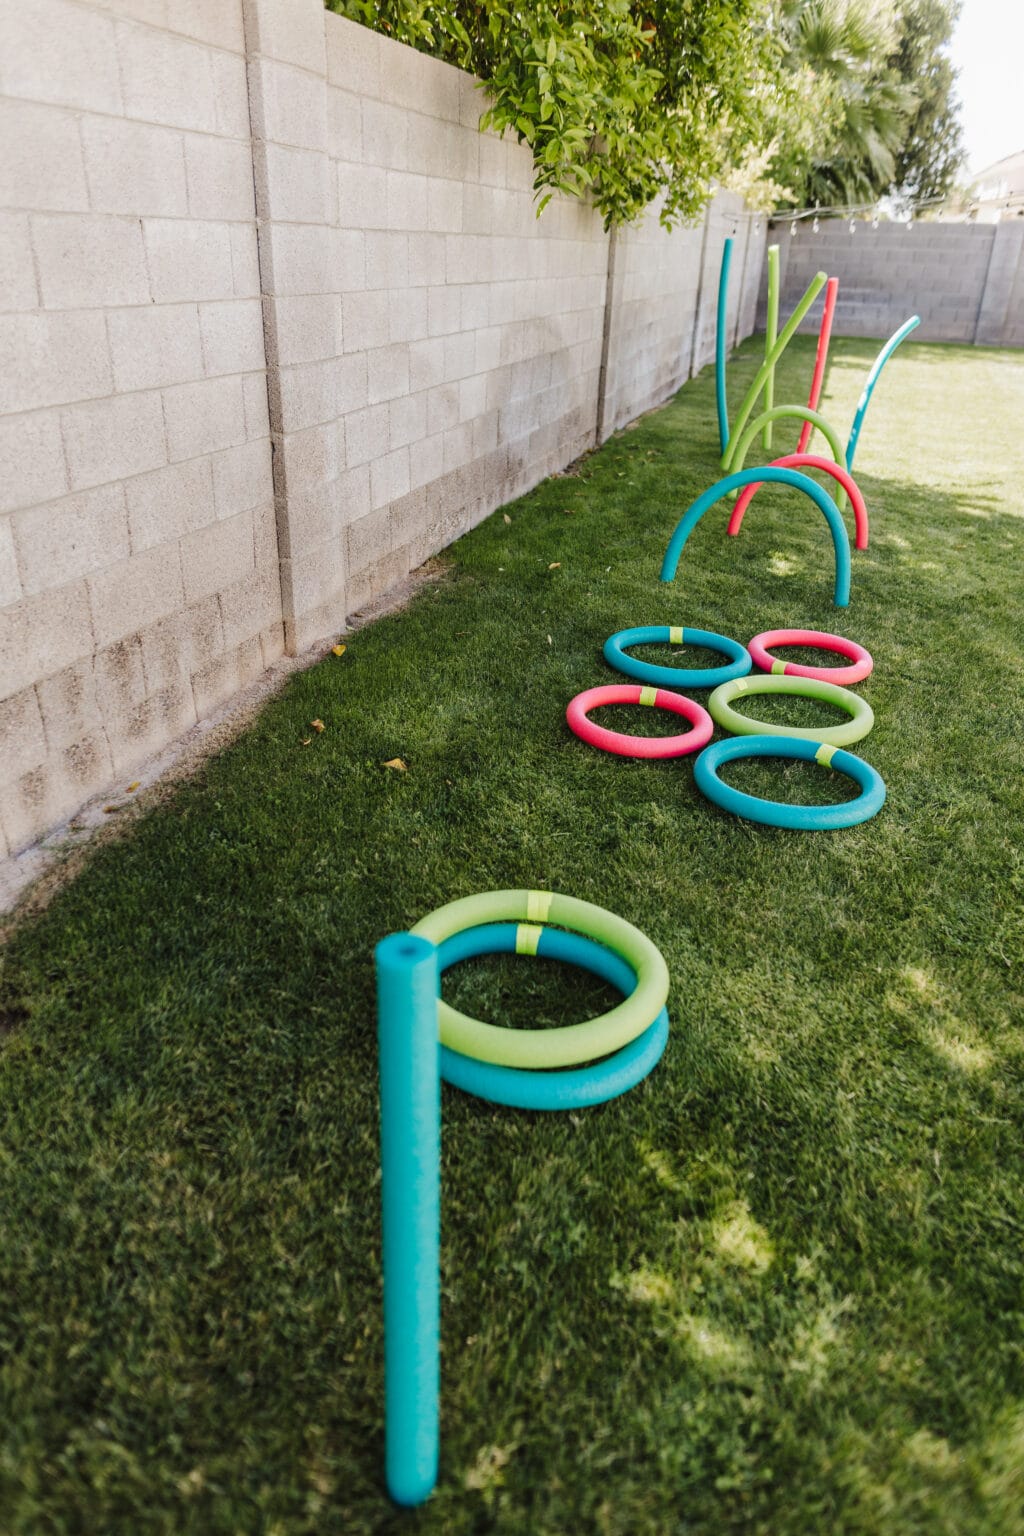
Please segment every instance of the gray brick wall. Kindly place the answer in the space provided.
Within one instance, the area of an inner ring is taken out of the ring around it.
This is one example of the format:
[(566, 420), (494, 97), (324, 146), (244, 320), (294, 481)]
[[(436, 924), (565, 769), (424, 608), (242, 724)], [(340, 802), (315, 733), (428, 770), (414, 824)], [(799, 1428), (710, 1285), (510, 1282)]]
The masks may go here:
[[(790, 222), (777, 221), (768, 238), (780, 246), (781, 313), (789, 313), (818, 269), (840, 278), (834, 329), (836, 335), (886, 338), (914, 313), (922, 317), (916, 340), (1012, 346), (1024, 345), (1024, 225), (1016, 221), (995, 225), (922, 222), (911, 225), (882, 223), (876, 228), (865, 222), (822, 220), (817, 234), (806, 220), (798, 223), (794, 233)], [(824, 298), (818, 298), (799, 328), (806, 333), (818, 330)], [(757, 329), (764, 329), (766, 277), (757, 309)]]
[[(732, 343), (751, 331), (765, 230), (734, 195), (717, 198), (700, 227), (666, 234), (652, 213), (611, 240), (588, 205), (557, 198), (537, 220), (529, 149), (477, 128), (485, 99), (469, 76), (326, 12), (316, 0), (22, 0), (6, 7), (0, 73), (0, 619), (0, 859), (25, 847), (257, 677), (283, 652), (301, 651), (496, 508), (662, 399), (713, 356), (718, 265), (725, 236), (736, 236), (728, 328)], [(1009, 304), (1017, 277), (1008, 255), (1001, 268)]]

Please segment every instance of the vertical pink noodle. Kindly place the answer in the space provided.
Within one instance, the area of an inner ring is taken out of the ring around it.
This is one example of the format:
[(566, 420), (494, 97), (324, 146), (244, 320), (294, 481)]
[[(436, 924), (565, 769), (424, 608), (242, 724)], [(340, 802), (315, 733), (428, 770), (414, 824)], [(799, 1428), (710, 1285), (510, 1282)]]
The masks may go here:
[[(828, 280), (826, 289), (824, 307), (818, 341), (814, 371), (808, 404), (809, 409), (817, 410), (822, 389), (832, 326), (837, 297), (839, 282), (838, 278), (833, 277)], [(813, 424), (806, 420), (802, 428), (796, 451), (801, 454), (805, 453), (813, 430)]]

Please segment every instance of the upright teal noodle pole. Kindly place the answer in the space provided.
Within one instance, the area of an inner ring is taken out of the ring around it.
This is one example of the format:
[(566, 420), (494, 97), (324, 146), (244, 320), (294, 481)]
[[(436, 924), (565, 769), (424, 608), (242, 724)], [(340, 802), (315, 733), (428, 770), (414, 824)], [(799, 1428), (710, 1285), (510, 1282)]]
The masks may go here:
[(888, 340), (881, 349), (872, 366), (857, 406), (845, 453), (846, 468), (851, 470), (865, 414), (876, 384), (883, 368), (894, 351), (920, 323), (920, 316), (914, 315), (907, 320)]
[(440, 1165), (440, 1054), (438, 1015), (439, 977), (437, 948), (428, 940), (405, 932), (384, 938), (376, 947), (381, 1133), (385, 1359), (385, 1457), (388, 1492), (398, 1504), (413, 1506), (424, 1502), (436, 1483), (439, 1448), (439, 1311)]
[[(766, 359), (770, 356), (777, 340), (779, 301), (779, 245), (773, 244), (767, 249), (768, 283), (765, 347)], [(774, 404), (774, 365), (771, 365), (764, 387), (764, 410), (771, 410)], [(773, 433), (771, 419), (763, 427), (762, 445), (765, 451), (771, 450)]]
[(727, 237), (723, 249), (718, 295), (716, 330), (716, 395), (720, 445), (720, 451), (724, 455), (728, 446), (729, 432), (726, 390), (726, 342), (728, 287), (733, 238)]

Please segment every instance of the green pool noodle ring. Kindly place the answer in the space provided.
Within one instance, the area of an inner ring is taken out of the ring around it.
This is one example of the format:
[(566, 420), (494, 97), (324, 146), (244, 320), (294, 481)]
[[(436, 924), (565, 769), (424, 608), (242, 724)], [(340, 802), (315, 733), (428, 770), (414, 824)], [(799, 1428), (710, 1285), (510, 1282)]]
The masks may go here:
[(808, 310), (827, 281), (827, 274), (820, 270), (814, 277), (780, 333), (773, 348), (766, 356), (754, 380), (734, 421), (727, 446), (721, 460), (722, 468), (728, 471), (734, 467), (735, 457), (735, 444), (748, 419), (769, 375), (781, 357)]
[(410, 932), (438, 945), (463, 929), (486, 923), (507, 921), (554, 924), (594, 939), (620, 956), (636, 971), (637, 985), (628, 998), (605, 1014), (584, 1023), (541, 1030), (511, 1030), (472, 1019), (441, 1000), (438, 1005), (441, 1044), (474, 1059), (505, 1066), (542, 1069), (572, 1066), (608, 1055), (635, 1040), (658, 1017), (668, 998), (669, 976), (665, 960), (651, 940), (624, 919), (596, 905), (560, 893), (506, 890), (480, 893), (454, 901), (424, 917)]

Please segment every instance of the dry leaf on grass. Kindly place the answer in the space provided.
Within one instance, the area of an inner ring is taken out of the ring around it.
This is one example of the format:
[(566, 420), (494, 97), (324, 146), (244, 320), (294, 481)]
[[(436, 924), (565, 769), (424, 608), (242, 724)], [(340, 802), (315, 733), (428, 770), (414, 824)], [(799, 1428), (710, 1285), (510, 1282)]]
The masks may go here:
[(382, 764), (387, 768), (401, 772), (407, 772), (407, 764), (401, 758), (397, 757), (386, 761)]
[(311, 744), (313, 737), (301, 739), (301, 745), (306, 746)]
[(503, 520), (506, 525), (511, 525), (512, 521), (511, 517), (507, 513), (503, 513)]
[(332, 654), (339, 657), (345, 653), (347, 648), (345, 644), (339, 643), (332, 647)]
[(319, 719), (315, 719), (310, 722), (311, 728), (319, 734), (324, 732), (325, 728), (324, 723)]
[(141, 781), (134, 781), (128, 785), (126, 789), (126, 793), (134, 793), (138, 788)]
[(561, 562), (553, 562), (548, 565), (548, 570), (553, 570), (561, 568)]

